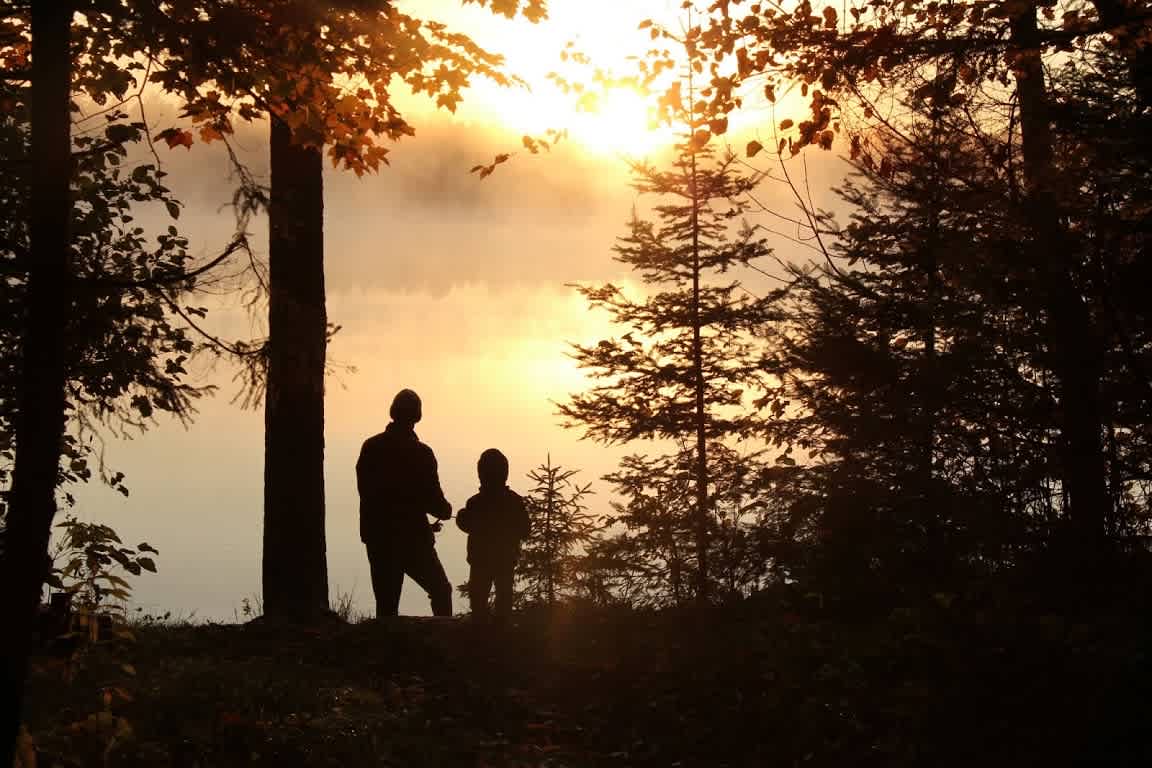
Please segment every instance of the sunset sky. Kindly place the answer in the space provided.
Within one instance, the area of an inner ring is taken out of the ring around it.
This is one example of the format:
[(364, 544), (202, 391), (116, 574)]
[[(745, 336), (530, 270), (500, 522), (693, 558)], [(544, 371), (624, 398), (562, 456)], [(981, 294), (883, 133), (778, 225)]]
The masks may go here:
[[(635, 94), (618, 94), (602, 114), (580, 114), (544, 79), (568, 39), (608, 67), (625, 68), (625, 54), (642, 51), (647, 37), (635, 29), (645, 16), (672, 19), (680, 3), (661, 0), (551, 0), (549, 20), (539, 25), (504, 20), (455, 0), (422, 0), (400, 4), (415, 15), (439, 18), (507, 57), (509, 68), (530, 80), (532, 91), (507, 91), (482, 83), (471, 90), (456, 115), (433, 111), (418, 101), (402, 103), (418, 134), (393, 148), (390, 167), (371, 177), (326, 170), (326, 260), (329, 320), (343, 327), (328, 351), (332, 362), (356, 368), (329, 379), (326, 406), (326, 466), (329, 581), (334, 591), (353, 592), (360, 610), (372, 605), (366, 556), (358, 537), (354, 465), (362, 440), (385, 427), (390, 397), (403, 386), (415, 389), (425, 401), (418, 435), (437, 452), (445, 492), (457, 510), (476, 489), (475, 461), (483, 449), (497, 446), (510, 457), (513, 489), (527, 491), (524, 474), (546, 459), (581, 470), (600, 492), (592, 505), (606, 508), (607, 490), (599, 480), (625, 452), (651, 450), (647, 445), (604, 448), (558, 427), (552, 402), (582, 387), (582, 377), (565, 354), (566, 343), (595, 340), (611, 333), (605, 317), (592, 313), (567, 283), (629, 279), (610, 251), (636, 201), (621, 154), (656, 153), (664, 136), (647, 132), (645, 106)], [(136, 580), (136, 601), (148, 611), (230, 620), (244, 598), (259, 595), (264, 415), (230, 405), (235, 369), (204, 359), (194, 374), (197, 382), (221, 386), (187, 430), (169, 419), (129, 441), (109, 439), (106, 458), (112, 469), (126, 472), (129, 499), (97, 486), (79, 493), (78, 516), (112, 525), (130, 545), (145, 540), (159, 549), (159, 573)], [(210, 255), (225, 244), (233, 224), (227, 163), (219, 147), (160, 149), (175, 191), (187, 206), (178, 223), (198, 254)], [(467, 168), (517, 146), (521, 133), (568, 127), (571, 138), (548, 155), (520, 154), (482, 183)], [(250, 318), (237, 297), (215, 303), (208, 324), (227, 338), (251, 335)], [(439, 538), (438, 549), (453, 585), (465, 581), (464, 538), (452, 523)], [(267, 173), (265, 124), (237, 136), (244, 157), (259, 173)], [(815, 189), (823, 190), (844, 168), (828, 155), (810, 161)], [(406, 582), (401, 612), (427, 614), (427, 600), (415, 584)], [(736, 146), (772, 116), (766, 111), (737, 126)], [(159, 128), (171, 123), (170, 108), (155, 102), (147, 117)], [(266, 232), (254, 226), (253, 243), (265, 250)], [(781, 254), (798, 255), (797, 249), (782, 241)], [(831, 208), (830, 194), (817, 202)]]

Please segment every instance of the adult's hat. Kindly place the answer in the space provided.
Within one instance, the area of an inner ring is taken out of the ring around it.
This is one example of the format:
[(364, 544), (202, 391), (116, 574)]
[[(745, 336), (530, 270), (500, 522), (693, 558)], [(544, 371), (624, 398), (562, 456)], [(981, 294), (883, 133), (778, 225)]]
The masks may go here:
[(409, 389), (404, 389), (396, 394), (390, 408), (390, 417), (396, 421), (414, 424), (420, 421), (422, 417), (422, 405), (419, 396), (413, 391)]

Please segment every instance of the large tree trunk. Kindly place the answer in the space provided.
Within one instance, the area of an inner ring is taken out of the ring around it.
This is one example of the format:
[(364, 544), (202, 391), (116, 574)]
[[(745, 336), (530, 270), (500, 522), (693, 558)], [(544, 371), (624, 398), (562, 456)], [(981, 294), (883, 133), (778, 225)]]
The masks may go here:
[(323, 461), (324, 457), (324, 376), (327, 330), (323, 260), (323, 205), (322, 156), (319, 148), (293, 145), (290, 127), (273, 117), (271, 133), (271, 182), (269, 268), (269, 329), (265, 435), (263, 574), (264, 612), (271, 618), (308, 619), (328, 611)]
[(50, 530), (56, 510), (55, 493), (65, 421), (65, 333), (69, 310), (69, 242), (71, 154), (69, 105), (71, 66), (69, 44), (72, 4), (66, 0), (32, 3), (32, 45), (31, 146), (33, 166), (31, 220), (32, 258), (30, 265), (27, 311), (22, 343), (23, 366), (16, 429), (16, 453), (0, 575), (0, 613), (7, 628), (2, 632), (3, 670), (0, 708), (0, 765), (11, 765), (20, 720), (31, 638), (41, 589), (47, 571)]
[(1037, 270), (1047, 305), (1046, 337), (1053, 372), (1058, 381), (1061, 446), (1061, 478), (1069, 503), (1067, 509), (1077, 547), (1096, 554), (1104, 543), (1105, 523), (1110, 503), (1102, 442), (1099, 342), (1090, 314), (1077, 287), (1075, 253), (1060, 224), (1054, 190), (1053, 153), (1049, 103), (1039, 46), (1035, 7), (1030, 6), (1011, 22), (1011, 46), (1017, 62), (1015, 67), (1020, 113), (1023, 162), (1027, 193), (1026, 206), (1032, 228), (1031, 262)]

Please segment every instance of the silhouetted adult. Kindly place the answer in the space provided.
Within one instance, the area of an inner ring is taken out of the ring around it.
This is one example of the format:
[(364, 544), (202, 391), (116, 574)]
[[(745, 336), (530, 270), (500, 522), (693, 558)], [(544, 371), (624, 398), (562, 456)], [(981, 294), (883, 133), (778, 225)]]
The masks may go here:
[(390, 409), (391, 422), (384, 431), (364, 441), (356, 467), (360, 506), (360, 533), (368, 554), (378, 617), (397, 616), (404, 575), (411, 577), (429, 596), (433, 613), (438, 616), (450, 616), (452, 588), (435, 551), (433, 526), (428, 521), (429, 514), (441, 520), (451, 518), (451, 506), (445, 498), (439, 483), (436, 459), (431, 448), (419, 441), (413, 427), (422, 418), (422, 404), (416, 392), (405, 388), (395, 396)]

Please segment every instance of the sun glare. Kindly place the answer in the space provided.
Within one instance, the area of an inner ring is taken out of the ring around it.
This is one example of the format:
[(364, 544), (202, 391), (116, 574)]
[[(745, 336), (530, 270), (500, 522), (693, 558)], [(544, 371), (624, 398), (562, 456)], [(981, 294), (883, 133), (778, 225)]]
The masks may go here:
[(595, 152), (642, 156), (672, 143), (676, 139), (668, 127), (652, 125), (649, 113), (649, 107), (644, 96), (631, 88), (613, 88), (596, 100), (589, 108), (579, 111), (573, 116), (571, 133), (576, 140)]
[(631, 88), (612, 88), (603, 93), (579, 99), (574, 94), (565, 94), (549, 82), (527, 91), (506, 91), (493, 95), (493, 100), (499, 104), (499, 122), (509, 129), (523, 134), (541, 135), (549, 129), (566, 130), (568, 141), (578, 144), (587, 151), (606, 156), (621, 155), (633, 157), (642, 157), (671, 144), (676, 138), (668, 127), (651, 125), (648, 105), (643, 95)]
[[(636, 74), (636, 62), (630, 58), (647, 43), (636, 35), (637, 22), (660, 9), (660, 2), (623, 4), (618, 8), (589, 14), (585, 0), (549, 3), (549, 19), (536, 27), (522, 21), (500, 22), (475, 17), (477, 40), (504, 56), (508, 71), (522, 79), (528, 87), (501, 87), (484, 80), (475, 81), (462, 109), (470, 116), (519, 134), (541, 137), (549, 130), (565, 130), (568, 142), (596, 155), (644, 157), (672, 144), (676, 138), (671, 128), (650, 126), (649, 98), (630, 86), (610, 86), (602, 90), (593, 83), (595, 70), (609, 77), (625, 77)], [(549, 73), (556, 73), (571, 83), (583, 83), (588, 90), (564, 92)]]
[(588, 389), (589, 383), (585, 375), (571, 358), (558, 353), (556, 348), (537, 351), (532, 357), (525, 358), (516, 371), (522, 385), (532, 389), (544, 399), (555, 401), (565, 400), (570, 394)]

